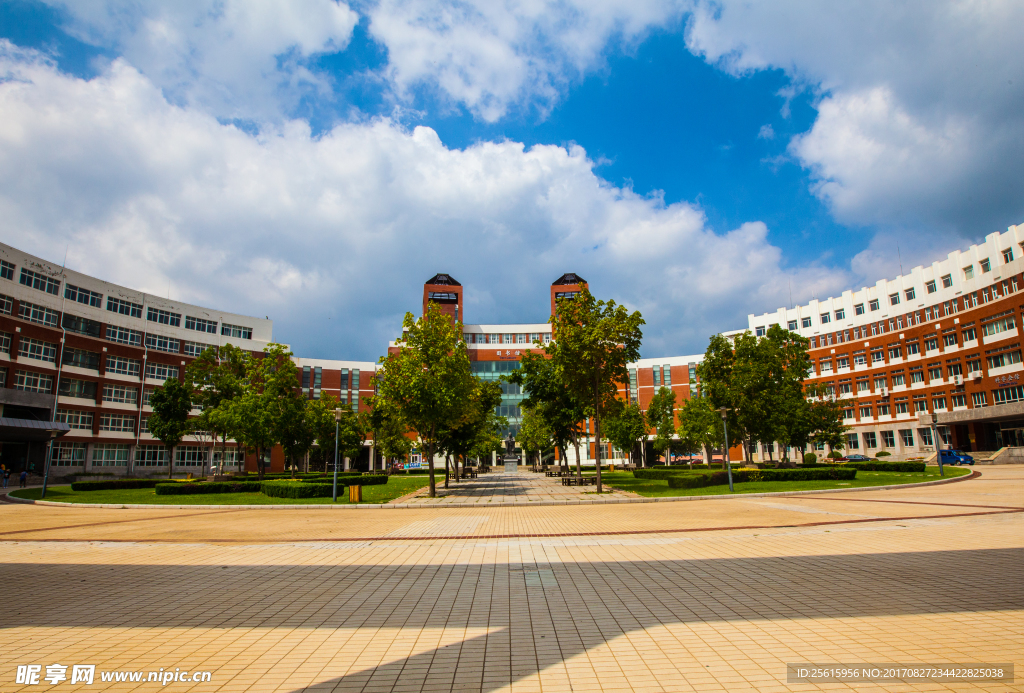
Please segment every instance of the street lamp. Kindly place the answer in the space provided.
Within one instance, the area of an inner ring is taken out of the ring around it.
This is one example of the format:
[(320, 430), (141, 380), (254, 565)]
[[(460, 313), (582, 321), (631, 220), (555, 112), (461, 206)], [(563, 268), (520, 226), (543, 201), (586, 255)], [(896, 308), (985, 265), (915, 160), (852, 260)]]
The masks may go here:
[(48, 477), (50, 469), (50, 464), (53, 452), (53, 444), (58, 432), (55, 430), (51, 430), (46, 453), (44, 469), (43, 483), (40, 496), (41, 499), (45, 499), (48, 482)]
[(334, 411), (334, 415), (336, 422), (335, 449), (333, 479), (333, 487), (332, 492), (333, 502), (337, 502), (338, 464), (338, 442), (340, 421), (342, 414), (342, 409), (337, 407)]
[(727, 414), (729, 408), (723, 406), (719, 410), (723, 423), (724, 440), (723, 459), (723, 463), (727, 471), (729, 487), (730, 492), (734, 492), (733, 481), (731, 473), (731, 466), (728, 455), (729, 449), (727, 426)]
[(932, 412), (930, 416), (931, 422), (931, 432), (934, 446), (936, 453), (940, 475), (944, 477), (944, 473), (941, 452), (937, 430), (937, 423), (938, 417), (936, 413)]

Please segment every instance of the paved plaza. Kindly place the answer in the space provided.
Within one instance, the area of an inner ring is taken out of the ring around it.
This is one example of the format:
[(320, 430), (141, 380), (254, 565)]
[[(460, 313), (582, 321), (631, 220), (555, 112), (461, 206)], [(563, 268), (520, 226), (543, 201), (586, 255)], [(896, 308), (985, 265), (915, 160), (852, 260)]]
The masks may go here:
[[(990, 683), (786, 683), (786, 663), (1024, 663), (1024, 466), (983, 467), (979, 478), (938, 486), (782, 497), (732, 498), (671, 503), (466, 507), (408, 507), (339, 512), (305, 509), (117, 509), (0, 504), (5, 606), (0, 613), (0, 690), (61, 690), (328, 691), (551, 691), (1024, 690), (1021, 681)], [(208, 683), (101, 682), (99, 672), (162, 671), (211, 672)], [(15, 685), (17, 666), (68, 665), (67, 682)], [(71, 686), (71, 665), (95, 665), (95, 684)]]
[(429, 498), (426, 488), (400, 501), (415, 506), (432, 506), (519, 505), (618, 502), (628, 499), (640, 498), (637, 494), (612, 488), (605, 484), (603, 494), (597, 494), (595, 486), (563, 486), (559, 477), (548, 477), (541, 473), (524, 471), (513, 473), (495, 472), (481, 475), (476, 478), (449, 482), (448, 489), (443, 486), (443, 471), (439, 478), (436, 498)]

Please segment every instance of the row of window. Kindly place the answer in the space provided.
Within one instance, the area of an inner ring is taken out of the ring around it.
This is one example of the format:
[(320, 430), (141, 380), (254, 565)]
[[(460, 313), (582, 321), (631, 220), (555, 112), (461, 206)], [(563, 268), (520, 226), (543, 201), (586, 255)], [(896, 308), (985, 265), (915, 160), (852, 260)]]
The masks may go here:
[[(865, 449), (890, 448), (896, 448), (896, 433), (898, 432), (902, 446), (906, 448), (913, 448), (915, 444), (914, 429), (900, 429), (895, 432), (891, 430), (879, 431), (877, 436), (875, 432), (851, 433), (847, 434), (847, 448), (853, 450), (859, 450), (859, 437), (863, 442)], [(917, 429), (922, 445), (933, 446), (933, 439), (930, 427)], [(879, 446), (879, 437), (881, 441), (881, 446)]]
[(467, 344), (532, 344), (538, 340), (547, 345), (551, 340), (551, 333), (496, 333), (490, 334), (464, 333), (464, 339)]
[[(91, 465), (96, 466), (127, 466), (131, 445), (112, 443), (110, 444), (94, 444), (92, 448)], [(54, 444), (51, 460), (54, 466), (84, 466), (86, 458), (86, 443), (59, 442)], [(134, 465), (139, 466), (166, 466), (167, 452), (163, 445), (140, 445), (135, 448)], [(209, 449), (202, 446), (181, 445), (175, 448), (175, 466), (202, 466), (206, 463)], [(244, 463), (244, 451), (235, 449), (226, 452), (225, 463), (231, 465)], [(221, 451), (216, 449), (213, 453), (213, 464), (220, 463)]]
[[(54, 375), (39, 373), (31, 371), (15, 370), (14, 389), (51, 395), (53, 391)], [(63, 397), (96, 400), (97, 382), (61, 377), (57, 393)], [(136, 404), (138, 395), (138, 389), (116, 384), (103, 384), (102, 401)], [(177, 367), (158, 364), (147, 364), (146, 376), (163, 381), (169, 378), (177, 378)], [(143, 391), (143, 405), (148, 405), (152, 388)], [(3, 380), (6, 386), (6, 369)], [(149, 366), (153, 366), (152, 372)], [(161, 378), (161, 374), (167, 375)]]

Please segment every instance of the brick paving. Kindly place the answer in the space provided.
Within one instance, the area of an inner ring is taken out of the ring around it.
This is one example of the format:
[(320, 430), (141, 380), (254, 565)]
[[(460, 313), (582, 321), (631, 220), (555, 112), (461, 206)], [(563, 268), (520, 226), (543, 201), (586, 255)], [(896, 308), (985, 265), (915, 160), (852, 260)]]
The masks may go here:
[(638, 494), (611, 488), (606, 483), (601, 494), (596, 494), (596, 486), (563, 486), (560, 477), (548, 477), (541, 473), (523, 471), (514, 473), (499, 472), (483, 474), (474, 479), (450, 481), (447, 489), (443, 488), (443, 481), (437, 485), (436, 497), (431, 499), (423, 488), (413, 496), (399, 499), (402, 503), (418, 507), (451, 506), (471, 507), (481, 505), (515, 505), (575, 503), (620, 502), (626, 499), (641, 498)]
[[(0, 611), (0, 691), (50, 689), (13, 684), (17, 664), (95, 664), (98, 670), (211, 670), (211, 683), (170, 683), (170, 689), (204, 691), (560, 691), (1024, 690), (1019, 677), (1013, 683), (786, 684), (786, 662), (1024, 663), (1023, 514), (1024, 467), (986, 467), (981, 478), (949, 485), (886, 491), (660, 504), (371, 510), (353, 514), (308, 510), (126, 510), (0, 505), (4, 606)], [(153, 690), (157, 683), (101, 683), (84, 690)]]

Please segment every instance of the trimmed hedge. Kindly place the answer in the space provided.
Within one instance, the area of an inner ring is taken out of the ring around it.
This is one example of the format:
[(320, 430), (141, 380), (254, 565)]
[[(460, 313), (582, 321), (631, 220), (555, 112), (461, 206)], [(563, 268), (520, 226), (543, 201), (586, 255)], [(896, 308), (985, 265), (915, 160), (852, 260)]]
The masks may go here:
[(897, 461), (893, 462), (881, 461), (874, 461), (872, 462), (845, 462), (841, 464), (841, 468), (843, 467), (867, 471), (908, 472), (924, 472), (926, 465), (924, 462)]
[(71, 485), (73, 491), (89, 491), (102, 490), (131, 489), (154, 488), (158, 484), (178, 483), (165, 479), (113, 479), (115, 480), (73, 482)]
[[(633, 471), (634, 477), (638, 479), (657, 480), (664, 480), (672, 477), (684, 475), (692, 472), (686, 467), (677, 467), (675, 468), (654, 468), (638, 469)], [(695, 465), (692, 473), (698, 473), (707, 474), (709, 470), (705, 467), (703, 470), (699, 467)]]
[[(340, 473), (338, 477), (339, 486), (358, 486), (381, 485), (386, 484), (388, 480), (387, 475), (352, 475), (342, 476)], [(323, 477), (315, 479), (305, 479), (299, 480), (303, 483), (322, 483), (333, 484), (333, 477)]]
[[(261, 484), (260, 490), (268, 497), (290, 498), (332, 497), (333, 493), (333, 485), (324, 483), (296, 483), (289, 481), (266, 481)], [(339, 486), (339, 496), (343, 487)]]
[[(734, 483), (765, 481), (802, 481), (825, 480), (854, 480), (858, 470), (838, 467), (822, 467), (824, 468), (794, 469), (733, 470), (732, 477)], [(728, 484), (728, 474), (724, 471), (716, 471), (711, 473), (696, 473), (684, 476), (680, 475), (670, 476), (667, 480), (670, 488), (694, 488)]]
[(183, 495), (258, 492), (262, 489), (259, 481), (241, 481), (239, 482), (214, 482), (192, 483), (161, 483), (156, 485), (155, 489), (156, 495)]

